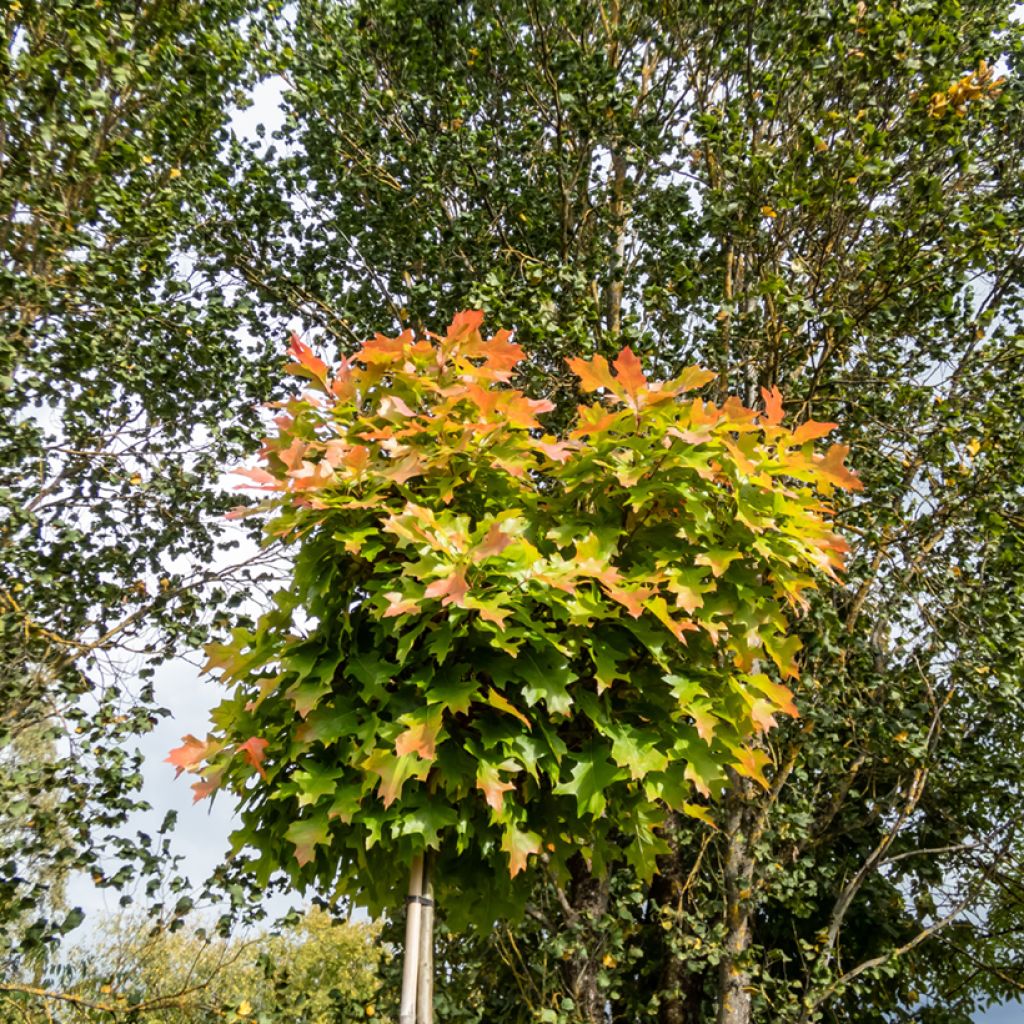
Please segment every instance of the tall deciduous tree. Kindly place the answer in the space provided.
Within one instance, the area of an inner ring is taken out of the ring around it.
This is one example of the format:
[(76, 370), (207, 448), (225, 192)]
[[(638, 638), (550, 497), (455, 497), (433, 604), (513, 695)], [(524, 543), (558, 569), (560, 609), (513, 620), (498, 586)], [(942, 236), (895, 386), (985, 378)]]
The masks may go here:
[[(280, 153), (236, 151), (239, 179), (223, 189), (208, 248), (222, 266), (243, 276), (268, 314), (294, 313), (346, 350), (383, 325), (421, 327), (465, 306), (483, 306), (540, 356), (527, 372), (533, 388), (564, 407), (575, 387), (562, 356), (617, 351), (625, 340), (672, 372), (696, 358), (753, 401), (759, 387), (780, 386), (790, 415), (840, 421), (871, 500), (848, 504), (842, 521), (856, 543), (850, 580), (817, 602), (806, 632), (797, 696), (804, 718), (774, 735), (768, 792), (738, 786), (718, 808), (720, 831), (711, 837), (682, 824), (667, 831), (662, 879), (632, 898), (636, 883), (621, 871), (600, 887), (537, 888), (530, 932), (508, 940), (537, 953), (518, 961), (498, 939), (483, 947), (485, 1020), (595, 1020), (594, 985), (615, 1020), (720, 1021), (880, 1020), (897, 1011), (963, 1022), (980, 999), (1019, 991), (1023, 979), (1010, 951), (1021, 932), (1016, 802), (1021, 783), (1021, 670), (1022, 304), (1021, 31), (1006, 0), (815, 3), (710, 0), (684, 5), (638, 2), (339, 3), (304, 0), (279, 30), (279, 71), (288, 85)], [(492, 972), (506, 971), (524, 998), (500, 1002)]]
[(218, 582), (219, 513), (225, 503), (208, 486), (228, 459), (251, 443), (255, 417), (249, 406), (265, 392), (258, 341), (247, 349), (235, 333), (243, 300), (190, 256), (189, 232), (205, 214), (203, 197), (218, 175), (231, 104), (242, 102), (252, 66), (253, 36), (242, 22), (252, 6), (243, 0), (196, 4), (181, 2), (25, 2), (5, 4), (0, 20), (0, 425), (0, 950), (37, 945), (62, 926), (43, 913), (50, 884), (77, 867), (104, 877), (100, 853), (134, 845), (111, 835), (135, 804), (139, 764), (128, 745), (157, 720), (148, 682), (153, 660), (202, 638), (210, 599), (221, 607), (228, 596)]

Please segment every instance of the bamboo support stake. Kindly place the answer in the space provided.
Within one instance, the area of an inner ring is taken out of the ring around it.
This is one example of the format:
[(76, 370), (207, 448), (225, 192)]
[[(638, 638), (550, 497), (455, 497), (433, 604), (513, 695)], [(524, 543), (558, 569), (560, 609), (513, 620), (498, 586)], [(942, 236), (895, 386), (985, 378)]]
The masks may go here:
[(428, 851), (424, 856), (421, 892), (423, 898), (419, 941), (416, 1013), (416, 1024), (433, 1024), (433, 933), (434, 927), (433, 878), (433, 857)]
[(423, 906), (421, 902), (423, 874), (423, 856), (417, 856), (413, 861), (410, 868), (410, 877), (406, 912), (407, 916), (405, 937), (402, 985), (399, 1019), (399, 1024), (416, 1024), (416, 1006), (417, 980), (419, 961), (421, 921)]

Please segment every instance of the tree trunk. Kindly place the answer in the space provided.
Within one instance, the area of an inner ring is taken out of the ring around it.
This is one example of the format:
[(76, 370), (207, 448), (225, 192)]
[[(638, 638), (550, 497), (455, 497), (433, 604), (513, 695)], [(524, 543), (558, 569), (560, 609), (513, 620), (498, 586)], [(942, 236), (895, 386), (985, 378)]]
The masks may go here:
[(433, 855), (428, 852), (424, 855), (422, 889), (422, 910), (421, 915), (416, 1010), (416, 1024), (433, 1024), (433, 981), (434, 963), (433, 937), (435, 910), (433, 899)]
[(725, 900), (724, 914), (726, 929), (724, 954), (719, 966), (718, 1003), (717, 1024), (749, 1024), (751, 1017), (750, 976), (744, 964), (745, 955), (751, 944), (751, 898), (754, 860), (748, 832), (751, 821), (751, 782), (733, 775), (733, 789), (728, 798), (725, 837), (727, 843), (724, 866)]
[(410, 877), (406, 912), (407, 916), (403, 958), (403, 969), (402, 986), (399, 1015), (399, 1024), (416, 1024), (416, 1004), (418, 971), (420, 951), (420, 938), (422, 906), (420, 901), (422, 897), (423, 857), (418, 855), (413, 861), (410, 868)]

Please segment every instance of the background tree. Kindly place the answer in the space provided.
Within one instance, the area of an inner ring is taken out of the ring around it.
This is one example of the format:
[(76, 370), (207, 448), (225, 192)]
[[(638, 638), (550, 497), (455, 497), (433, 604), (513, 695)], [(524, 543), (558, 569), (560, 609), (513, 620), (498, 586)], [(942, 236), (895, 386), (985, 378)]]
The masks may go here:
[[(286, 24), (276, 21), (278, 70), (287, 84), (280, 152), (235, 148), (236, 177), (220, 191), (206, 251), (251, 286), (265, 324), (301, 311), (309, 328), (347, 349), (385, 324), (416, 327), (479, 304), (541, 356), (528, 372), (534, 390), (571, 409), (573, 381), (559, 369), (564, 354), (617, 351), (625, 339), (672, 372), (696, 358), (718, 371), (722, 389), (779, 385), (792, 415), (840, 421), (872, 500), (848, 505), (841, 522), (857, 541), (850, 582), (818, 602), (807, 628), (798, 695), (804, 718), (772, 739), (773, 785), (764, 795), (741, 786), (719, 807), (719, 833), (670, 828), (663, 880), (624, 904), (555, 887), (536, 890), (531, 929), (484, 945), (477, 992), (486, 991), (487, 1020), (575, 1019), (580, 959), (563, 955), (568, 934), (600, 962), (613, 1019), (748, 1021), (879, 1020), (894, 1012), (964, 1022), (979, 999), (1021, 991), (1021, 970), (1008, 950), (1021, 930), (1016, 796), (1020, 786), (1021, 430), (1021, 33), (1008, 2), (757, 3), (751, 0), (712, 0), (684, 6), (653, 3), (334, 3), (300, 2)], [(497, 971), (532, 997), (498, 1004)], [(632, 893), (629, 874), (609, 878), (610, 893)], [(508, 957), (510, 941), (534, 955)]]
[(256, 417), (250, 404), (266, 391), (260, 340), (245, 344), (235, 331), (246, 300), (190, 257), (190, 233), (206, 213), (204, 198), (218, 174), (230, 108), (244, 99), (254, 45), (248, 2), (55, 3), (26, 0), (3, 5), (0, 59), (0, 562), (0, 959), (13, 947), (29, 949), (81, 917), (74, 909), (62, 924), (44, 905), (53, 885), (74, 869), (86, 869), (101, 881), (126, 880), (102, 855), (135, 853), (150, 864), (156, 852), (115, 833), (138, 802), (139, 759), (131, 753), (131, 739), (152, 727), (158, 714), (149, 681), (155, 661), (204, 637), (211, 602), (222, 614), (233, 602), (220, 564), (222, 499), (209, 486), (226, 461), (252, 445)]
[(278, 930), (221, 938), (192, 918), (175, 931), (140, 912), (107, 917), (95, 923), (92, 936), (69, 947), (60, 965), (51, 965), (38, 987), (56, 993), (53, 998), (41, 998), (33, 992), (0, 992), (0, 1002), (12, 1021), (70, 1024), (131, 1020), (134, 1024), (205, 1024), (210, 1020), (272, 1024), (336, 1024), (340, 1021), (374, 1018), (386, 1024), (389, 1018), (376, 1012), (376, 964), (380, 956), (375, 927), (367, 923), (337, 922), (322, 910), (311, 908)]

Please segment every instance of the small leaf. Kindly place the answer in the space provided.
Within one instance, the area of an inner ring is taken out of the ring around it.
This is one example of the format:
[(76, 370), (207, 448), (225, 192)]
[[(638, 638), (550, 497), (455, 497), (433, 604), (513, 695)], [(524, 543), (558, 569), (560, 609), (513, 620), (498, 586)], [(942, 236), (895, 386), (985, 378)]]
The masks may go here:
[(313, 860), (315, 853), (315, 847), (329, 845), (329, 822), (326, 814), (322, 813), (310, 818), (293, 822), (285, 832), (285, 838), (295, 845), (295, 857), (301, 867)]
[(514, 878), (518, 873), (526, 868), (528, 855), (540, 853), (542, 846), (541, 836), (533, 832), (518, 830), (515, 826), (509, 825), (505, 830), (502, 841), (502, 850), (508, 854), (510, 862), (509, 867), (510, 876)]

